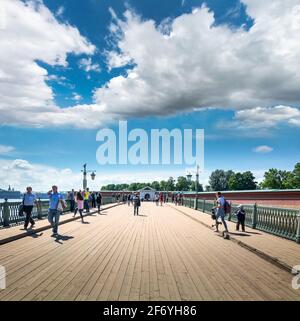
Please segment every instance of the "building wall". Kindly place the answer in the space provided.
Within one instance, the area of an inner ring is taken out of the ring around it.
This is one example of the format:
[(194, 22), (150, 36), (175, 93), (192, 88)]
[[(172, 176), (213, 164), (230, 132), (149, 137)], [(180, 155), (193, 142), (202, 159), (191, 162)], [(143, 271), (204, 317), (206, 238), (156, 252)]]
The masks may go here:
[[(283, 207), (300, 208), (300, 190), (288, 191), (237, 191), (223, 192), (224, 197), (234, 203), (248, 204), (252, 204), (256, 203), (259, 205), (274, 206)], [(215, 199), (215, 193), (207, 193), (199, 193), (198, 197), (202, 199), (212, 200)], [(191, 197), (195, 197), (195, 194), (185, 194)]]
[[(256, 203), (259, 205), (264, 205), (268, 206), (281, 207), (300, 208), (300, 190), (285, 190), (279, 191), (226, 191), (222, 194), (230, 201), (234, 203), (248, 204), (252, 204)], [(202, 192), (198, 194), (198, 199), (215, 200), (215, 192)], [(111, 195), (119, 193), (124, 194), (130, 193), (128, 192), (103, 191), (102, 194), (111, 196)], [(193, 192), (184, 192), (184, 196), (195, 198), (195, 193)], [(168, 193), (171, 195), (172, 191)]]

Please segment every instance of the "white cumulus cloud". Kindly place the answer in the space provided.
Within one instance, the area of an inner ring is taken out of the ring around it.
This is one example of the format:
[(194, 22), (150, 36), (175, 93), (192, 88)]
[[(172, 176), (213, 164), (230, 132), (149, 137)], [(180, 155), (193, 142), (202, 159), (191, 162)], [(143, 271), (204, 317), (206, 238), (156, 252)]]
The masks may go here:
[(79, 64), (80, 68), (87, 72), (93, 71), (96, 72), (100, 72), (101, 70), (99, 64), (95, 63), (93, 63), (91, 57), (87, 58), (82, 58), (79, 62)]
[(298, 0), (284, 2), (279, 0), (255, 1), (245, 0), (247, 11), (254, 20), (254, 24), (249, 31), (242, 28), (232, 29), (225, 25), (216, 26), (213, 14), (206, 6), (196, 9), (190, 14), (184, 14), (169, 22), (169, 33), (163, 33), (161, 28), (151, 20), (144, 20), (130, 11), (126, 11), (124, 20), (114, 18), (114, 30), (117, 49), (107, 55), (110, 68), (130, 65), (127, 75), (122, 75), (114, 78), (103, 87), (98, 89), (95, 94), (95, 99), (98, 104), (103, 104), (109, 110), (122, 115), (131, 115), (170, 114), (195, 108), (218, 107), (225, 108), (248, 109), (258, 106), (265, 108), (276, 105), (299, 105), (300, 99), (300, 76), (298, 72), (300, 48), (298, 36), (300, 29), (300, 13)]
[[(254, 24), (248, 31), (243, 27), (234, 29), (224, 24), (216, 26), (213, 12), (204, 6), (174, 19), (165, 19), (160, 26), (151, 20), (146, 20), (127, 10), (123, 18), (119, 19), (111, 9), (113, 22), (109, 29), (114, 43), (114, 49), (107, 53), (108, 69), (119, 67), (127, 67), (127, 73), (114, 77), (102, 87), (95, 90), (93, 103), (89, 105), (81, 105), (61, 109), (53, 103), (53, 93), (51, 88), (45, 81), (48, 72), (35, 62), (40, 60), (48, 64), (66, 66), (68, 53), (83, 53), (89, 55), (95, 52), (95, 47), (82, 37), (77, 29), (66, 23), (58, 22), (51, 12), (39, 1), (2, 0), (1, 4), (6, 12), (6, 28), (0, 30), (0, 108), (1, 124), (18, 124), (30, 126), (59, 126), (72, 125), (80, 127), (97, 127), (104, 121), (134, 116), (167, 115), (208, 107), (234, 109), (238, 110), (237, 118), (242, 117), (242, 112), (259, 108), (260, 112), (279, 112), (278, 108), (268, 109), (273, 106), (284, 106), (296, 114), (286, 121), (292, 125), (299, 125), (300, 83), (300, 45), (299, 41), (300, 27), (300, 7), (299, 0), (241, 0), (246, 6), (247, 13), (254, 19)], [(100, 67), (89, 57), (81, 61), (81, 67), (87, 71), (97, 71)]]
[(253, 149), (254, 152), (259, 153), (269, 153), (273, 151), (273, 148), (269, 146), (265, 145), (260, 145), (262, 146), (258, 146)]
[(5, 155), (9, 154), (14, 151), (15, 151), (15, 148), (13, 146), (5, 145), (0, 145), (0, 155)]
[[(54, 95), (52, 89), (46, 81), (53, 80), (53, 76), (48, 76), (47, 70), (39, 65), (37, 61), (41, 61), (52, 66), (67, 67), (67, 55), (71, 53), (92, 55), (95, 51), (95, 46), (82, 36), (76, 27), (57, 21), (55, 17), (41, 1), (1, 0), (1, 11), (5, 19), (5, 25), (0, 30), (0, 124), (18, 124), (30, 126), (44, 126), (56, 123), (56, 113), (61, 114), (62, 110), (53, 103)], [(64, 117), (66, 123), (68, 116), (68, 112)]]

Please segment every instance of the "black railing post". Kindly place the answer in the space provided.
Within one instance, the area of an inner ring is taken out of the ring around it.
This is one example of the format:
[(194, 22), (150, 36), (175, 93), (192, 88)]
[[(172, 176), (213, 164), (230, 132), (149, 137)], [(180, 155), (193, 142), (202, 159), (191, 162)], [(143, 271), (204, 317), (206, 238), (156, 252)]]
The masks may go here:
[(42, 206), (40, 198), (39, 198), (37, 202), (37, 217), (40, 221), (43, 217), (42, 214)]
[(196, 194), (194, 204), (194, 209), (197, 210), (198, 208), (198, 197)]
[(230, 210), (228, 218), (228, 221), (231, 221), (232, 213), (232, 202), (230, 202)]
[(10, 225), (10, 213), (9, 204), (6, 198), (5, 201), (3, 204), (3, 226), (5, 227), (9, 227)]
[(252, 223), (251, 227), (254, 229), (256, 229), (257, 221), (257, 204), (256, 202), (253, 206), (253, 212)]
[(299, 212), (297, 216), (297, 228), (296, 237), (296, 241), (299, 245), (300, 243), (300, 209)]

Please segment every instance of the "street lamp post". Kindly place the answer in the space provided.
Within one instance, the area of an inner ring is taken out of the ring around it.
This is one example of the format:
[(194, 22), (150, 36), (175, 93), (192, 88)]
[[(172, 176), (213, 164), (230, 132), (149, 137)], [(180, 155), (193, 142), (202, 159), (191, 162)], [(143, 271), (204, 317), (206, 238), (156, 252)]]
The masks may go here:
[[(187, 179), (189, 183), (190, 183), (192, 179), (192, 175), (193, 174), (189, 173), (185, 176), (187, 176)], [(191, 188), (190, 187), (190, 189), (191, 189)]]
[[(199, 188), (199, 167), (197, 164), (196, 179), (194, 183), (196, 194), (195, 193), (194, 209), (197, 209), (197, 203)], [(189, 173), (186, 175), (189, 182), (192, 182), (192, 176), (194, 176), (190, 173)]]
[(196, 187), (195, 185), (196, 194), (198, 194), (199, 190), (199, 166), (197, 166), (196, 177), (196, 182), (195, 180)]
[(86, 190), (87, 188), (87, 173), (91, 172), (91, 179), (94, 180), (96, 175), (94, 169), (93, 171), (91, 170), (87, 170), (87, 164), (84, 164), (83, 166), (83, 170), (81, 170), (83, 173), (83, 189)]
[(198, 199), (199, 185), (199, 167), (197, 164), (196, 178), (196, 182), (195, 180), (196, 186), (195, 185), (196, 194), (194, 207), (197, 211), (198, 200), (197, 202)]

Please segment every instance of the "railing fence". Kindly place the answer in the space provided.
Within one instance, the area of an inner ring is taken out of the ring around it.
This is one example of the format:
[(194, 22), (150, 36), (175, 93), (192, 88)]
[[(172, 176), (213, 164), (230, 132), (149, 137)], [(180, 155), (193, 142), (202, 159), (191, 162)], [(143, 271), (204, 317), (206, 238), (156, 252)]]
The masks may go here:
[[(22, 201), (18, 202), (11, 202), (5, 201), (7, 202), (0, 203), (0, 227), (6, 227), (18, 225), (24, 224), (25, 216), (19, 216), (18, 210), (20, 205)], [(38, 219), (42, 219), (48, 215), (49, 201), (44, 199), (43, 201), (39, 200), (36, 207), (35, 205), (32, 212), (32, 217), (34, 220)], [(116, 199), (113, 197), (105, 197), (105, 195), (102, 199), (102, 205), (110, 204), (116, 202)], [(63, 212), (64, 214), (70, 211), (70, 201), (66, 200), (67, 206)], [(91, 206), (91, 201), (90, 204)]]
[[(300, 244), (300, 210), (294, 209), (279, 208), (259, 206), (256, 204), (247, 205), (243, 205), (246, 214), (245, 225), (251, 228), (263, 231), (295, 241)], [(212, 209), (215, 204), (213, 201), (209, 200), (193, 198), (188, 198), (184, 197), (182, 201), (182, 205), (192, 208), (205, 213), (210, 214)], [(237, 214), (238, 205), (231, 202), (231, 213), (226, 216), (226, 219), (230, 221), (237, 222)]]

